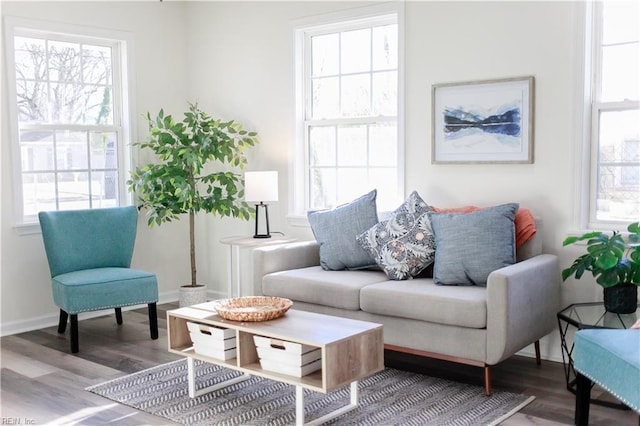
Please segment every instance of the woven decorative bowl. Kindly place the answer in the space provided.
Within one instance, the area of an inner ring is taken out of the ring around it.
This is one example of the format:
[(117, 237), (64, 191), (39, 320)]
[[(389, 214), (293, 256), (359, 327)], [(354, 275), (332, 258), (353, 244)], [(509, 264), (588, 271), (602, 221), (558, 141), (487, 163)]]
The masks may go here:
[(214, 302), (214, 308), (221, 317), (228, 320), (244, 322), (255, 322), (271, 320), (281, 317), (290, 309), (293, 304), (291, 300), (279, 297), (255, 296), (248, 296), (235, 298), (218, 300)]

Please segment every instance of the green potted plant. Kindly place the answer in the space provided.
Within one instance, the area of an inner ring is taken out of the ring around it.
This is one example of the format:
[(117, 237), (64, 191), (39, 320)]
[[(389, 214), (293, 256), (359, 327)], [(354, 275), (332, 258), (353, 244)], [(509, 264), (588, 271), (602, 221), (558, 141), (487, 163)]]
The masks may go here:
[(636, 311), (637, 303), (637, 289), (640, 284), (640, 221), (628, 225), (628, 243), (619, 232), (615, 230), (610, 236), (599, 231), (586, 233), (580, 236), (567, 237), (563, 243), (563, 247), (581, 241), (587, 240), (587, 252), (574, 260), (573, 264), (562, 271), (563, 282), (573, 275), (576, 279), (580, 279), (585, 271), (590, 271), (598, 284), (604, 288), (604, 304), (607, 311), (617, 313), (631, 313)]
[[(180, 287), (180, 305), (185, 306), (206, 301), (206, 286), (198, 284), (196, 272), (195, 233), (195, 214), (199, 212), (210, 213), (221, 217), (230, 216), (248, 220), (252, 215), (252, 209), (244, 200), (244, 184), (242, 175), (232, 170), (244, 167), (247, 161), (243, 151), (258, 144), (257, 133), (244, 130), (240, 123), (214, 119), (200, 109), (197, 104), (191, 104), (182, 121), (175, 121), (171, 115), (165, 115), (162, 109), (154, 119), (148, 112), (146, 118), (149, 124), (149, 136), (147, 141), (135, 144), (142, 148), (151, 150), (157, 157), (159, 161), (135, 168), (127, 182), (129, 190), (135, 193), (139, 209), (147, 209), (148, 225), (152, 226), (173, 221), (186, 213), (189, 218), (191, 284)], [(210, 166), (216, 161), (224, 170), (215, 170)]]

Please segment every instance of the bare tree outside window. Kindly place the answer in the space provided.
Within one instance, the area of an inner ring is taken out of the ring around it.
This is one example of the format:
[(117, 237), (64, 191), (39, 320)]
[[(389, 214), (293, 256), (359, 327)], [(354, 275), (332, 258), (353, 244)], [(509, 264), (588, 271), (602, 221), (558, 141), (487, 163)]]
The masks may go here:
[(114, 75), (118, 75), (114, 67), (118, 66), (114, 50), (117, 46), (116, 42), (95, 43), (85, 37), (69, 35), (60, 36), (43, 33), (42, 37), (33, 35), (33, 30), (26, 35), (16, 34), (12, 40), (15, 65), (15, 80), (22, 187), (22, 202), (23, 218), (35, 217), (40, 210), (60, 210), (115, 206), (119, 204), (119, 186), (118, 151), (121, 129), (114, 114)]
[(21, 122), (34, 123), (103, 124), (113, 124), (111, 96), (112, 84), (112, 69), (111, 48), (22, 37), (15, 37), (17, 103)]

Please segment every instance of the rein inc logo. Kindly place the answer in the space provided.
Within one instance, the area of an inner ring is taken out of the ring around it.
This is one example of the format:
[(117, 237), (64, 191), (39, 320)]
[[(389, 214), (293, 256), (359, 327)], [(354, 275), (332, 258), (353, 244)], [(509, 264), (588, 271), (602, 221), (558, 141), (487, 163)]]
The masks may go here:
[(0, 425), (34, 425), (36, 424), (35, 420), (31, 418), (21, 417), (1, 417), (0, 420)]

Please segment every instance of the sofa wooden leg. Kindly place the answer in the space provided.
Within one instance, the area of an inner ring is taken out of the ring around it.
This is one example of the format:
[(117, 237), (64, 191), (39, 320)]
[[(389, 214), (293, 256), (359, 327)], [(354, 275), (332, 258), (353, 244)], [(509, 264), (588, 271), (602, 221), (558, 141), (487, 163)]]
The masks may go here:
[(157, 314), (157, 310), (156, 303), (148, 303), (148, 311), (150, 331), (150, 335), (153, 340), (158, 339), (158, 329)]
[(122, 325), (123, 324), (122, 311), (120, 307), (116, 307), (118, 308), (115, 308), (116, 321), (118, 325)]
[(65, 332), (67, 324), (68, 318), (68, 314), (64, 310), (60, 309), (59, 321), (58, 328), (58, 333), (62, 334), (63, 333)]
[(485, 394), (488, 396), (490, 396), (492, 392), (491, 379), (491, 372), (490, 367), (489, 365), (485, 365), (484, 370)]
[(75, 353), (79, 352), (79, 346), (78, 323), (78, 314), (70, 314), (70, 339), (71, 353)]
[(540, 344), (539, 340), (536, 340), (534, 343), (535, 353), (536, 363), (537, 365), (541, 365), (541, 361)]
[(581, 426), (588, 426), (590, 400), (591, 382), (587, 377), (579, 373), (576, 373), (576, 396), (574, 420), (576, 425)]

